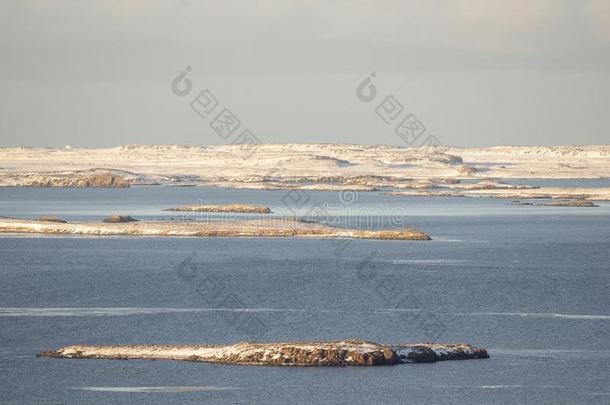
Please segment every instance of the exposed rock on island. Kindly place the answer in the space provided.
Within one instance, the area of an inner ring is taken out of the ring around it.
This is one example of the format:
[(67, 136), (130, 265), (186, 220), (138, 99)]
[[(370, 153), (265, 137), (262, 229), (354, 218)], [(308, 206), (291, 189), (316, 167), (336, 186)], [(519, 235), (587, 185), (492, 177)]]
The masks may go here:
[(381, 230), (370, 230), (352, 229), (333, 227), (315, 222), (305, 222), (297, 220), (272, 218), (268, 219), (213, 221), (149, 221), (106, 223), (60, 223), (12, 218), (0, 218), (0, 233), (23, 233), (71, 235), (93, 235), (176, 236), (205, 237), (311, 237), (324, 238), (329, 237), (375, 239), (412, 240), (430, 240), (429, 236), (423, 232), (413, 229)]
[(241, 204), (226, 204), (222, 205), (189, 205), (173, 208), (165, 209), (164, 211), (193, 212), (207, 212), (211, 213), (215, 212), (228, 213), (226, 212), (239, 213), (271, 213), (271, 209), (265, 206)]
[(576, 200), (572, 201), (556, 201), (548, 202), (541, 205), (547, 206), (564, 207), (598, 207), (600, 206), (595, 204), (591, 201), (583, 200)]
[(130, 216), (114, 215), (112, 215), (102, 220), (102, 222), (107, 223), (122, 223), (133, 222), (137, 222), (138, 220)]
[(56, 216), (42, 216), (35, 219), (38, 221), (50, 222), (61, 223), (66, 223), (68, 222)]
[[(122, 176), (108, 171), (85, 170), (81, 171), (35, 172), (31, 172), (24, 175), (17, 175), (21, 180), (14, 185), (29, 187), (89, 187), (112, 188), (126, 188), (130, 187), (129, 181)], [(16, 175), (7, 175), (7, 180)]]
[(125, 359), (175, 360), (202, 362), (251, 365), (292, 366), (369, 366), (392, 365), (403, 363), (425, 363), (448, 360), (483, 359), (490, 358), (485, 349), (466, 344), (434, 344), (430, 343), (385, 345), (361, 340), (276, 343), (257, 343), (243, 342), (231, 345), (112, 345), (108, 346), (88, 345), (73, 345), (50, 351), (43, 352), (39, 356), (60, 358)]

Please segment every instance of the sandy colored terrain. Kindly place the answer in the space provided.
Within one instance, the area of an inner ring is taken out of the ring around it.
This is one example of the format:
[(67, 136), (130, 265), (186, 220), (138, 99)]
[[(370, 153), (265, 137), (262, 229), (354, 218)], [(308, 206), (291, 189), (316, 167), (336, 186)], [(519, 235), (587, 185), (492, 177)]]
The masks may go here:
[(41, 353), (41, 356), (67, 358), (122, 359), (155, 359), (193, 361), (234, 364), (289, 366), (359, 366), (392, 365), (402, 363), (434, 362), (441, 360), (459, 360), (483, 358), (489, 358), (486, 350), (466, 344), (409, 344), (385, 345), (359, 340), (276, 343), (252, 343), (244, 342), (232, 345), (115, 345), (111, 346), (79, 345), (68, 346), (55, 350)]
[(324, 238), (329, 237), (375, 239), (412, 240), (430, 240), (429, 236), (420, 231), (412, 229), (386, 230), (358, 230), (332, 227), (313, 222), (304, 222), (296, 220), (282, 219), (235, 220), (219, 221), (160, 221), (154, 222), (144, 221), (121, 223), (67, 223), (33, 220), (25, 220), (13, 218), (0, 218), (0, 233), (31, 233), (40, 234), (101, 236), (99, 235), (168, 236), (213, 237), (313, 237)]
[(425, 188), (427, 183), (451, 183), (458, 179), (513, 178), (610, 178), (610, 146), (504, 147), (480, 148), (428, 147), (411, 148), (379, 145), (375, 146), (340, 144), (266, 144), (254, 146), (234, 145), (206, 146), (169, 145), (128, 145), (120, 147), (101, 149), (0, 148), (0, 186), (56, 186), (63, 185), (86, 186), (90, 178), (103, 179), (94, 184), (125, 186), (123, 180), (130, 184), (200, 185), (251, 188), (298, 188), (316, 190), (360, 190)]

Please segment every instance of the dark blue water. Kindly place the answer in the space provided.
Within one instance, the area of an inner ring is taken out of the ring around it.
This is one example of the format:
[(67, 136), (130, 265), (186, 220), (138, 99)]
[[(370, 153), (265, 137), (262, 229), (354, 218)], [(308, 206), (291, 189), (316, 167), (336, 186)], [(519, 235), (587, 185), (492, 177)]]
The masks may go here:
[[(68, 219), (96, 220), (115, 212), (146, 218), (168, 218), (173, 215), (160, 209), (184, 204), (245, 202), (269, 205), (275, 213), (308, 213), (318, 204), (327, 203), (327, 219), (355, 223), (354, 216), (375, 216), (375, 227), (392, 227), (399, 212), (403, 223), (423, 230), (436, 239), (430, 242), (259, 238), (183, 238), (60, 237), (0, 236), (0, 364), (0, 403), (88, 404), (101, 403), (356, 403), (523, 403), (608, 403), (610, 378), (610, 204), (595, 208), (512, 206), (499, 199), (404, 198), (369, 192), (350, 196), (309, 191), (302, 206), (284, 191), (261, 191), (152, 187), (123, 190), (43, 189), (0, 189), (0, 215), (31, 217), (52, 213)], [(231, 343), (244, 340), (268, 341), (351, 338), (387, 343), (425, 341), (469, 342), (489, 348), (491, 359), (365, 368), (274, 368), (163, 361), (71, 360), (34, 357), (38, 352), (68, 344), (193, 343)]]

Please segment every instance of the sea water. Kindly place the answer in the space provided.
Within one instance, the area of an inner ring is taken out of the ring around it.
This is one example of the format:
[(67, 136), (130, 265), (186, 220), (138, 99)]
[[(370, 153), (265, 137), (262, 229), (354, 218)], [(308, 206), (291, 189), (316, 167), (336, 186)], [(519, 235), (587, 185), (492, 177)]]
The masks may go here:
[[(9, 404), (188, 403), (356, 403), (470, 404), (475, 403), (606, 403), (610, 402), (610, 203), (599, 203), (599, 208), (516, 206), (503, 199), (401, 197), (375, 193), (296, 192), (172, 187), (135, 187), (128, 189), (1, 188), (0, 215), (29, 218), (50, 214), (69, 220), (98, 221), (114, 212), (142, 219), (183, 219), (180, 214), (162, 209), (188, 204), (256, 203), (269, 206), (276, 215), (305, 215), (331, 224), (381, 228), (412, 226), (429, 234), (433, 241), (395, 241), (289, 238), (179, 238), (4, 235), (0, 239), (0, 402)], [(167, 361), (73, 360), (35, 357), (38, 352), (71, 344), (140, 344), (233, 343), (246, 340), (271, 341), (339, 339), (360, 338), (382, 343), (433, 341), (470, 343), (488, 348), (491, 359), (377, 367), (320, 368), (243, 366)]]

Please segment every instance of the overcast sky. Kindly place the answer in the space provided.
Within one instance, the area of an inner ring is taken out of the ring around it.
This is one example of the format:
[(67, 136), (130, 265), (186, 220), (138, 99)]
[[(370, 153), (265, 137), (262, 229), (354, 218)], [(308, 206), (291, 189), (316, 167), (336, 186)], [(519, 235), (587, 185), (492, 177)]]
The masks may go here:
[[(111, 1), (58, 1), (1, 0), (0, 11), (0, 146), (64, 146), (99, 147), (134, 143), (229, 144), (245, 128), (265, 143), (310, 142), (404, 144), (393, 130), (402, 117), (412, 113), (426, 128), (426, 135), (435, 135), (442, 143), (461, 146), (610, 143), (610, 0), (300, 1), (188, 1), (123, 0)], [(242, 124), (224, 140), (209, 125), (227, 107)], [(189, 105), (205, 88), (218, 100), (218, 106), (202, 119)], [(400, 115), (386, 123), (375, 113), (378, 105), (391, 95), (404, 107)], [(172, 80), (189, 65), (192, 90), (181, 97), (172, 91)], [(376, 97), (368, 103), (357, 97), (357, 86), (372, 73)]]

